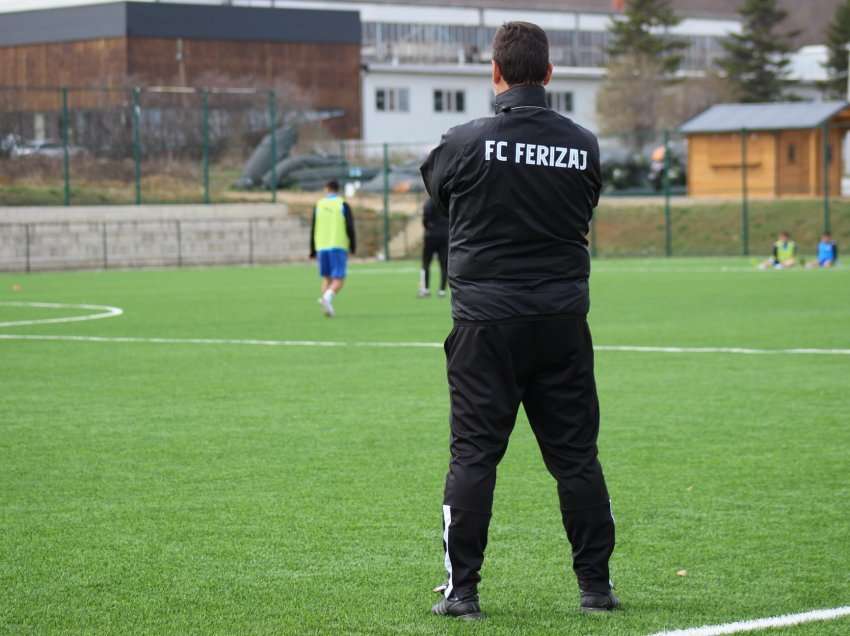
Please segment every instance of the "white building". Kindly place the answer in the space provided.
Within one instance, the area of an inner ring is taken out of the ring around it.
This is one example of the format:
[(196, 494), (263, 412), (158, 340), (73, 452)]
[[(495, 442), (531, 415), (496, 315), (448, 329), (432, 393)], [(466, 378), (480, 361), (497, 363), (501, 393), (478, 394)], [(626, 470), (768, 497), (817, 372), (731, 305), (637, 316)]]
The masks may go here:
[[(496, 29), (506, 21), (521, 20), (535, 22), (547, 30), (555, 73), (549, 89), (553, 107), (592, 130), (597, 130), (596, 95), (604, 77), (610, 22), (617, 17), (609, 0), (422, 0), (418, 2), (399, 0), (373, 0), (367, 3), (356, 0), (169, 0), (174, 1), (266, 7), (358, 10), (362, 27), (362, 100), (363, 136), (365, 142), (434, 142), (450, 126), (492, 113), (489, 75), (490, 45)], [(683, 70), (692, 72), (707, 69), (722, 52), (720, 41), (729, 33), (741, 30), (735, 15), (711, 16), (693, 13), (669, 32), (689, 43), (684, 52)], [(0, 10), (94, 2), (100, 0), (0, 0)], [(801, 62), (801, 68), (814, 68)]]
[[(363, 74), (363, 139), (369, 142), (435, 142), (449, 128), (475, 118), (492, 114), (493, 93), (490, 76), (490, 66), (483, 64), (392, 64), (374, 63)], [(548, 88), (550, 106), (592, 129), (596, 125), (595, 99), (599, 84), (603, 76), (603, 69), (597, 68), (557, 67)]]
[[(362, 57), (364, 65), (362, 89), (363, 137), (369, 143), (435, 142), (447, 128), (492, 113), (492, 91), (490, 83), (490, 47), (495, 30), (506, 21), (521, 20), (533, 22), (547, 30), (555, 73), (548, 89), (552, 107), (592, 130), (597, 130), (596, 96), (604, 77), (610, 20), (617, 14), (569, 9), (578, 3), (559, 0), (510, 1), (502, 0), (429, 0), (425, 2), (360, 2), (352, 0), (275, 0), (275, 6), (345, 9), (357, 9), (360, 13), (363, 32)], [(721, 54), (720, 40), (730, 32), (740, 31), (740, 22), (730, 17), (687, 17), (670, 32), (690, 44), (684, 52), (683, 69), (695, 72), (706, 68)], [(603, 7), (612, 3), (598, 2)]]

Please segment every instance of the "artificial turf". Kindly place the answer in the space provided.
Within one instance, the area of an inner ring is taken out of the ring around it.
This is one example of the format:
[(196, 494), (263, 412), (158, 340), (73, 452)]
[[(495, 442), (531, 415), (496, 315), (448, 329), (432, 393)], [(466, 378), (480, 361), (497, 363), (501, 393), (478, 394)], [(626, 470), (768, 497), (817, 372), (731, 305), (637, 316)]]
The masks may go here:
[[(0, 633), (389, 634), (635, 634), (850, 605), (850, 359), (848, 355), (598, 352), (596, 362), (602, 411), (601, 451), (619, 531), (611, 572), (625, 609), (608, 616), (580, 615), (555, 490), (522, 414), (501, 467), (480, 596), (488, 620), (471, 626), (428, 615), (432, 587), (443, 578), (440, 538), (441, 492), (448, 456), (447, 393), (441, 348), (393, 348), (0, 340)], [(354, 265), (332, 321), (320, 315), (313, 267), (250, 268), (0, 275), (0, 301), (104, 304), (123, 308), (121, 317), (87, 322), (0, 327), (0, 333), (151, 338), (439, 343), (450, 329), (448, 300), (414, 298), (418, 274), (414, 263)], [(597, 345), (850, 349), (850, 270), (758, 272), (739, 259), (598, 261), (593, 275), (591, 324)], [(0, 323), (91, 312), (0, 305)], [(849, 633), (850, 618), (779, 631), (794, 635)]]

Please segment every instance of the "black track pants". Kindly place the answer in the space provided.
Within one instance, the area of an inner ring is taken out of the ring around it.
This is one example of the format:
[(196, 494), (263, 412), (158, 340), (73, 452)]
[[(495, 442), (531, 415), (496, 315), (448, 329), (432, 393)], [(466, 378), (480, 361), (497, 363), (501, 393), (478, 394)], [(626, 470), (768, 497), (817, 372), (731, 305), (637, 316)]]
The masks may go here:
[(426, 290), (430, 289), (430, 268), (433, 257), (436, 253), (438, 257), (441, 272), (440, 289), (445, 291), (447, 282), (448, 250), (448, 241), (447, 237), (430, 237), (426, 236), (423, 247), (422, 260), (422, 277), (420, 283), (422, 289)]
[(536, 320), (456, 323), (445, 343), (451, 406), (451, 460), (445, 488), (443, 512), (443, 539), (449, 584), (446, 595), (466, 595), (475, 591), (486, 545), (498, 463), (504, 455), (520, 404), (524, 407), (549, 472), (556, 478), (563, 523), (572, 548), (573, 567), (582, 590), (604, 592), (609, 589), (608, 561), (614, 546), (615, 533), (609, 498), (597, 452), (599, 410), (593, 369), (594, 359), (590, 332), (585, 317), (549, 317)]

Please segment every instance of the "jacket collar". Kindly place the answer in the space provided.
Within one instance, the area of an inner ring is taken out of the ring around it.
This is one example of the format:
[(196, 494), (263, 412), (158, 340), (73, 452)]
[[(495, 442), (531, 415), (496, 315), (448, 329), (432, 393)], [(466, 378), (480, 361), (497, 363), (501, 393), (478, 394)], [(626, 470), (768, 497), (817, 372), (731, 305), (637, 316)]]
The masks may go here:
[(506, 112), (516, 107), (527, 106), (547, 108), (544, 86), (539, 85), (517, 85), (496, 96), (494, 103), (496, 113)]

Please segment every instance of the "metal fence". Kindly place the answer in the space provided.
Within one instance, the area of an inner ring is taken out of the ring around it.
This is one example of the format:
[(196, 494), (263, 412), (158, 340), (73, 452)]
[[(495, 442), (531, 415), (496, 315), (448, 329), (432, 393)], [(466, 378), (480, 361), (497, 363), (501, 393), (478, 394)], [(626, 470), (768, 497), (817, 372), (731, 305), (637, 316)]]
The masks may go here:
[(757, 132), (743, 130), (723, 135), (684, 138), (678, 133), (666, 132), (659, 146), (642, 157), (603, 162), (603, 179), (607, 188), (595, 213), (589, 238), (594, 256), (767, 256), (780, 230), (789, 232), (804, 253), (813, 253), (821, 232), (829, 231), (840, 244), (850, 244), (850, 205), (842, 196), (843, 173), (841, 160), (845, 129), (829, 125), (811, 131)]
[[(423, 240), (419, 218), (425, 193), (417, 169), (434, 143), (374, 144), (332, 138), (324, 123), (333, 113), (305, 113), (294, 110), (274, 91), (219, 88), (204, 89), (144, 87), (125, 89), (23, 88), (0, 88), (0, 206), (169, 203), (283, 202), (306, 222), (325, 179), (333, 176), (343, 181), (357, 221), (361, 255), (394, 258), (415, 254)], [(704, 153), (677, 133), (668, 132), (652, 154), (616, 160), (603, 152), (603, 180), (607, 187), (591, 227), (590, 244), (596, 256), (748, 255), (767, 252), (778, 231), (788, 230), (801, 246), (814, 245), (821, 230), (830, 230), (841, 245), (850, 243), (850, 207), (841, 198), (841, 147), (845, 129), (827, 125), (818, 131), (775, 133), (741, 131), (727, 135), (719, 144), (723, 157), (707, 167), (698, 165)], [(252, 164), (260, 179), (245, 181), (245, 173)]]

